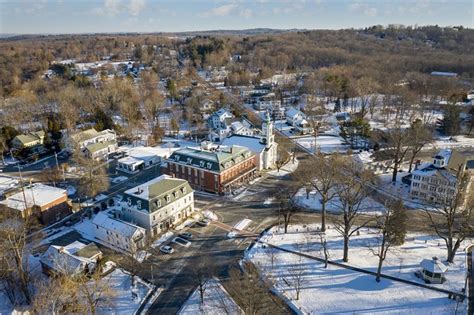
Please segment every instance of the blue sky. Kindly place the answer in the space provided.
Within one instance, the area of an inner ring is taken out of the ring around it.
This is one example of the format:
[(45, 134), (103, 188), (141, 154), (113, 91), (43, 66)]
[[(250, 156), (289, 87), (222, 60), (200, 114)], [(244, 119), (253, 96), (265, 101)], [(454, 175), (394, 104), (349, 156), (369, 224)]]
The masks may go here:
[(451, 25), (461, 25), (474, 28), (474, 0), (365, 0), (264, 0), (206, 1), (182, 0), (0, 0), (0, 33), (30, 34), (37, 33), (78, 33), (101, 32), (163, 32), (223, 29), (242, 29), (263, 27), (285, 29), (289, 28), (320, 29), (358, 28), (378, 24), (386, 25), (391, 24), (419, 25), (436, 24), (444, 26)]

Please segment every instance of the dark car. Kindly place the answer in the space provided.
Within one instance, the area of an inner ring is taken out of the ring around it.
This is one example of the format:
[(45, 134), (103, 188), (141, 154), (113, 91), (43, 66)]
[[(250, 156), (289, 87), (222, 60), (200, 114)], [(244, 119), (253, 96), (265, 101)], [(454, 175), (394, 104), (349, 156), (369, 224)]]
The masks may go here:
[(192, 233), (188, 232), (185, 232), (179, 235), (179, 236), (185, 239), (190, 240), (192, 239)]

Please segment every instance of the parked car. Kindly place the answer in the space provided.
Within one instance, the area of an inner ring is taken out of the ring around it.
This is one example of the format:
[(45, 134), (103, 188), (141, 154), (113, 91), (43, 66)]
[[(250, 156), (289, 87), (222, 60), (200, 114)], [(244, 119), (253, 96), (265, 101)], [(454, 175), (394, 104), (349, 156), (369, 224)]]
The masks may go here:
[(191, 244), (191, 242), (185, 239), (180, 237), (177, 237), (173, 239), (172, 242), (184, 247), (189, 247)]
[(205, 219), (202, 219), (199, 221), (197, 223), (202, 226), (207, 226), (211, 223), (210, 222), (208, 219), (204, 218)]
[(187, 240), (191, 240), (192, 238), (192, 233), (188, 232), (185, 232), (179, 235), (179, 236)]
[(166, 245), (160, 247), (160, 251), (166, 254), (172, 254), (174, 251), (175, 250), (171, 247), (172, 246)]

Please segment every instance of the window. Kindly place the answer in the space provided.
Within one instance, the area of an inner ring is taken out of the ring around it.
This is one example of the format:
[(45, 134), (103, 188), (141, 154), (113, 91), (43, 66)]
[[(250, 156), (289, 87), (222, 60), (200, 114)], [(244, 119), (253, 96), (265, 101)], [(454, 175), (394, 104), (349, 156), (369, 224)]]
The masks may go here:
[(436, 191), (436, 186), (430, 186), (430, 191)]
[(179, 161), (180, 157), (179, 155), (175, 155), (175, 160), (178, 161)]
[(132, 203), (132, 201), (130, 197), (129, 196), (127, 199), (127, 203), (130, 207)]
[(171, 199), (170, 196), (171, 195), (166, 195), (166, 201), (169, 203)]
[(192, 162), (192, 158), (188, 157), (187, 160), (187, 164), (191, 164)]
[(137, 203), (137, 209), (140, 210), (141, 210), (142, 204), (141, 200), (138, 200)]
[(173, 195), (175, 199), (178, 197), (178, 193), (176, 192), (177, 191), (173, 192)]
[(207, 163), (207, 168), (210, 169), (212, 168), (212, 163), (210, 162)]
[(157, 201), (157, 207), (161, 207), (161, 201), (159, 198)]
[(413, 183), (413, 187), (419, 187), (419, 183)]
[(204, 161), (200, 161), (200, 167), (204, 167), (205, 163)]

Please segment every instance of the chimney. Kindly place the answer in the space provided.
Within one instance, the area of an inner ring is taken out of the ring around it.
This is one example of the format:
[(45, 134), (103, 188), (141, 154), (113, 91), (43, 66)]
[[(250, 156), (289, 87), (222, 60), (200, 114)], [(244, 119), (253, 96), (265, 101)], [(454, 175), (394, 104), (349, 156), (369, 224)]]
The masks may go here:
[(438, 257), (434, 256), (433, 258), (432, 256), (432, 261), (434, 262), (438, 261)]

